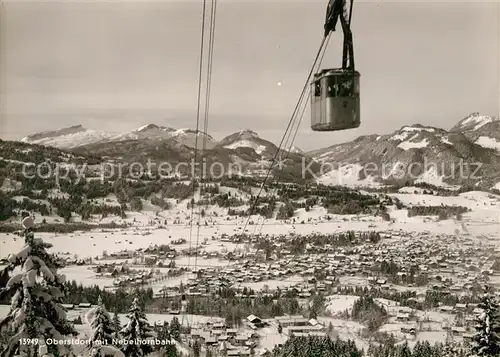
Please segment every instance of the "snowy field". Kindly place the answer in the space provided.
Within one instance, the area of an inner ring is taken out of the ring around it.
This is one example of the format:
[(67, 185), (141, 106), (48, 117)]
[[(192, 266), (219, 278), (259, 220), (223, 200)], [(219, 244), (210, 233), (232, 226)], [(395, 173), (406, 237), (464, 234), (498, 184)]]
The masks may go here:
[[(201, 324), (212, 323), (219, 323), (224, 321), (223, 318), (207, 316), (184, 314), (186, 315), (158, 314), (145, 314), (150, 324), (156, 323), (162, 325), (164, 321), (170, 323), (173, 318), (177, 317), (182, 325), (189, 326), (195, 326)], [(79, 309), (69, 310), (67, 314), (69, 320), (76, 319), (79, 315), (82, 319), (83, 325), (76, 325), (81, 327), (79, 331), (85, 331), (86, 326), (89, 330), (90, 328), (86, 320), (86, 316), (89, 309), (87, 308), (81, 308)], [(7, 315), (11, 305), (0, 305), (0, 320), (4, 319)], [(122, 324), (125, 324), (129, 321), (125, 314), (118, 314), (119, 317)]]
[[(353, 340), (359, 348), (367, 350), (370, 341), (362, 337), (362, 331), (367, 327), (357, 322), (346, 320), (333, 316), (348, 309), (351, 313), (352, 306), (359, 297), (343, 295), (332, 295), (327, 298), (327, 310), (333, 317), (318, 317), (317, 319), (324, 327), (333, 326), (333, 334), (344, 340)], [(423, 330), (418, 332), (416, 336), (412, 336), (401, 333), (401, 328), (406, 325), (391, 318), (380, 330), (394, 335), (398, 342), (408, 341), (410, 347), (418, 341), (428, 341), (432, 343), (441, 342), (446, 339), (447, 333), (442, 327), (444, 322), (451, 322), (453, 316), (435, 311), (420, 312), (415, 312), (421, 319), (426, 321)], [(182, 325), (196, 328), (209, 323), (213, 324), (223, 322), (224, 318), (194, 315), (146, 314), (148, 321), (152, 324), (161, 324), (165, 321), (170, 323), (174, 316), (178, 318)], [(278, 333), (276, 326), (272, 324), (256, 331), (260, 337), (258, 349), (266, 349), (271, 350), (278, 343), (283, 343), (287, 340), (287, 336)], [(87, 320), (89, 309), (77, 309), (68, 311), (68, 319), (72, 320), (80, 316), (82, 320), (83, 325), (75, 325), (80, 339), (85, 340), (90, 336), (91, 328)], [(0, 305), (0, 320), (6, 317), (9, 310), (9, 305)], [(377, 298), (386, 307), (392, 305), (396, 309), (395, 302)], [(128, 322), (126, 314), (118, 314), (122, 325)]]
[[(397, 198), (407, 205), (424, 205), (435, 206), (444, 205), (469, 207), (472, 211), (464, 214), (461, 221), (451, 219), (440, 221), (435, 217), (409, 217), (406, 209), (387, 208), (393, 222), (387, 222), (378, 217), (363, 215), (330, 215), (331, 220), (326, 220), (327, 212), (323, 207), (315, 207), (308, 212), (298, 208), (292, 220), (284, 221), (266, 220), (263, 225), (247, 225), (247, 233), (259, 233), (272, 235), (289, 234), (331, 233), (349, 230), (362, 231), (377, 231), (395, 235), (396, 243), (398, 235), (426, 233), (430, 236), (446, 234), (451, 235), (460, 234), (483, 240), (498, 241), (500, 237), (500, 197), (482, 192), (468, 192), (457, 196), (445, 197), (423, 194), (412, 187), (390, 195)], [(207, 209), (207, 219), (211, 224), (199, 226), (200, 237), (196, 238), (196, 226), (193, 233), (187, 224), (171, 224), (162, 229), (152, 221), (159, 216), (173, 223), (172, 217), (179, 217), (190, 214), (189, 210), (176, 208), (158, 214), (152, 211), (132, 214), (127, 220), (135, 225), (126, 229), (106, 230), (98, 230), (66, 234), (46, 233), (37, 233), (37, 235), (53, 245), (52, 252), (82, 258), (101, 256), (105, 250), (109, 254), (125, 250), (134, 250), (155, 245), (169, 244), (179, 251), (192, 248), (203, 242), (202, 251), (221, 253), (244, 251), (246, 245), (220, 241), (223, 237), (242, 233), (246, 218), (232, 217), (228, 221), (219, 208)], [(85, 285), (97, 285), (103, 288), (112, 286), (113, 279), (98, 276), (87, 266), (69, 266), (62, 270), (69, 280), (75, 280)], [(203, 268), (208, 267), (223, 267), (228, 265), (228, 261), (215, 258), (191, 257), (181, 256), (174, 259), (177, 267)], [(15, 235), (3, 233), (0, 236), (0, 257), (7, 257), (10, 253), (18, 251), (23, 246), (23, 239)], [(247, 282), (240, 285), (259, 290), (266, 285), (271, 289), (279, 288), (295, 285), (303, 281), (302, 277), (292, 277), (287, 279), (256, 282)], [(180, 277), (170, 278), (151, 285), (155, 292), (163, 287), (174, 286), (187, 281), (192, 275), (185, 274)], [(341, 282), (351, 285), (367, 285), (366, 278), (342, 277)], [(186, 244), (172, 245), (172, 241), (181, 238), (187, 239)], [(101, 260), (94, 263), (103, 263), (124, 262), (123, 260)], [(253, 222), (262, 222), (262, 218), (255, 217)]]
[(351, 313), (354, 304), (359, 298), (358, 296), (338, 295), (334, 295), (326, 297), (326, 311), (333, 316), (335, 316), (344, 312), (347, 311)]
[[(414, 188), (408, 188), (392, 195), (407, 205), (437, 206), (444, 205), (469, 207), (471, 212), (464, 213), (460, 222), (454, 218), (440, 221), (437, 217), (409, 217), (406, 209), (398, 210), (394, 207), (387, 207), (392, 221), (385, 221), (378, 217), (363, 215), (330, 215), (330, 221), (325, 208), (313, 207), (308, 213), (303, 209), (296, 210), (294, 218), (284, 222), (268, 219), (261, 227), (262, 217), (251, 217), (256, 224), (248, 226), (245, 233), (250, 234), (257, 233), (275, 235), (320, 233), (324, 234), (349, 231), (376, 231), (389, 235), (380, 244), (400, 244), (404, 237), (425, 236), (432, 240), (444, 235), (466, 236), (476, 242), (500, 243), (500, 196), (479, 192), (469, 192), (449, 197), (426, 195)], [(207, 209), (199, 229), (199, 239), (186, 222), (190, 211), (176, 207), (168, 211), (160, 212), (152, 210), (130, 214), (126, 221), (134, 224), (130, 228), (101, 231), (77, 232), (66, 234), (40, 233), (36, 235), (53, 245), (52, 252), (81, 258), (102, 256), (104, 250), (109, 254), (125, 250), (134, 250), (162, 244), (170, 245), (178, 251), (191, 248), (202, 243), (202, 251), (222, 253), (245, 250), (246, 244), (236, 244), (224, 241), (224, 237), (242, 233), (247, 218), (233, 217), (228, 219), (220, 208)], [(368, 349), (369, 341), (362, 338), (362, 332), (366, 327), (359, 323), (341, 319), (339, 315), (346, 310), (350, 311), (358, 296), (336, 296), (328, 297), (326, 309), (331, 317), (319, 317), (318, 321), (327, 326), (331, 323), (336, 334), (343, 339), (353, 339), (360, 348)], [(434, 311), (416, 312), (425, 325), (414, 337), (400, 332), (404, 324), (391, 317), (380, 330), (394, 334), (399, 342), (407, 340), (411, 346), (418, 341), (442, 342), (447, 338), (442, 324), (451, 323), (452, 316)], [(100, 278), (87, 266), (70, 266), (61, 270), (69, 280), (75, 280), (85, 285), (112, 286), (112, 278)], [(299, 276), (293, 276), (286, 279), (239, 283), (240, 287), (244, 286), (257, 290), (264, 288), (275, 289), (299, 284), (305, 280)], [(6, 257), (22, 248), (23, 239), (15, 235), (2, 233), (0, 237), (0, 257)], [(274, 344), (285, 341), (286, 337), (279, 334), (275, 328), (268, 327), (257, 332), (262, 336), (259, 348), (271, 349)], [(170, 278), (151, 285), (155, 292), (165, 286), (174, 286), (193, 278), (192, 273)], [(228, 260), (199, 257), (196, 261), (196, 268), (229, 266)], [(340, 284), (352, 286), (368, 286), (367, 277), (355, 276), (340, 276)], [(216, 320), (217, 318), (186, 315), (179, 317), (182, 323), (189, 325)], [(195, 268), (195, 257), (175, 257), (175, 266)], [(160, 314), (147, 314), (148, 320), (152, 322), (170, 321), (174, 315)], [(91, 328), (86, 324), (77, 327), (82, 337), (87, 336)], [(69, 319), (85, 314), (84, 310), (73, 310), (69, 312)], [(9, 306), (0, 306), (0, 319), (6, 316)], [(187, 239), (186, 243), (172, 246), (172, 241), (181, 238)], [(155, 219), (168, 221), (166, 228), (160, 228)], [(124, 262), (124, 260), (96, 260), (94, 263)], [(398, 308), (390, 305), (391, 301), (380, 301), (389, 310)], [(180, 224), (173, 224), (175, 217), (182, 217)], [(405, 290), (409, 287), (390, 286), (399, 290)], [(133, 269), (146, 269), (142, 267), (128, 264)], [(111, 222), (112, 218), (105, 218), (105, 222)], [(121, 314), (122, 323), (127, 319)], [(161, 275), (166, 268), (160, 268)]]
[[(70, 281), (74, 280), (85, 286), (91, 286), (96, 285), (102, 288), (113, 288), (113, 278), (97, 276), (89, 266), (69, 266), (60, 270), (61, 273), (65, 274), (67, 280)], [(163, 287), (173, 287), (177, 286), (181, 283), (186, 284), (188, 280), (195, 277), (193, 274), (185, 274), (181, 276), (169, 277), (165, 279), (148, 285), (144, 285), (143, 288), (152, 288), (154, 293), (158, 293)], [(138, 268), (131, 267), (132, 270)]]
[[(331, 221), (326, 220), (327, 213), (324, 208), (315, 207), (308, 212), (302, 209), (297, 210), (294, 217), (295, 221), (282, 222), (271, 219), (267, 220), (262, 224), (248, 225), (246, 234), (259, 233), (273, 235), (294, 233), (298, 234), (343, 232), (347, 230), (388, 232), (392, 231), (440, 234), (449, 234), (466, 233), (473, 237), (488, 237), (497, 240), (500, 236), (500, 197), (482, 192), (468, 192), (456, 197), (443, 197), (430, 195), (397, 193), (392, 195), (408, 205), (427, 205), (431, 206), (446, 205), (464, 206), (473, 210), (465, 214), (460, 222), (452, 219), (440, 221), (435, 217), (407, 217), (407, 210), (397, 210), (393, 207), (388, 207), (393, 222), (383, 221), (380, 217), (366, 216), (352, 216), (330, 215)], [(77, 232), (68, 234), (46, 233), (38, 233), (37, 236), (54, 245), (53, 252), (70, 254), (81, 258), (100, 256), (105, 250), (109, 254), (117, 251), (144, 248), (154, 245), (171, 244), (172, 240), (183, 238), (188, 242), (174, 247), (179, 250), (194, 247), (206, 239), (203, 249), (208, 252), (231, 252), (235, 250), (242, 250), (244, 246), (212, 239), (219, 239), (224, 235), (241, 234), (247, 219), (238, 217), (228, 220), (221, 216), (208, 218), (212, 225), (200, 225), (198, 239), (187, 224), (170, 225), (166, 228), (159, 228), (149, 222), (158, 216), (153, 212), (134, 213), (135, 226), (125, 229), (103, 231)], [(23, 239), (11, 234), (1, 233), (0, 238), (0, 257), (7, 257), (9, 253), (18, 251), (23, 245)], [(206, 262), (199, 258), (197, 262), (201, 265), (218, 266), (216, 261)], [(255, 216), (251, 220), (260, 223), (262, 218)], [(190, 265), (195, 264), (191, 260)]]
[[(386, 310), (389, 316), (388, 320), (378, 331), (392, 334), (398, 342), (407, 341), (411, 347), (419, 341), (428, 341), (432, 344), (445, 341), (448, 335), (445, 326), (452, 326), (455, 316), (451, 314), (443, 313), (434, 310), (430, 311), (426, 311), (412, 310), (415, 315), (422, 322), (421, 329), (414, 335), (403, 333), (401, 329), (408, 326), (417, 323), (413, 322), (401, 322), (396, 319), (396, 315), (400, 307), (398, 303), (394, 301), (379, 298), (374, 300)], [(362, 338), (362, 331), (367, 327), (357, 322), (345, 320), (335, 316), (347, 311), (351, 314), (354, 303), (360, 297), (345, 295), (333, 295), (326, 297), (326, 311), (333, 317), (318, 317), (317, 320), (325, 326), (332, 324), (335, 334), (342, 339), (350, 339), (355, 341), (357, 346), (364, 349), (368, 348), (370, 342), (366, 339)], [(461, 341), (463, 337), (457, 336), (453, 336), (454, 341)]]
[[(174, 317), (174, 316), (178, 318), (181, 325), (195, 327), (198, 325), (220, 323), (224, 321), (224, 319), (217, 317), (194, 315), (187, 314), (185, 315), (157, 314), (146, 314), (147, 319), (151, 325), (155, 323), (162, 324), (166, 321), (166, 322), (170, 323)], [(82, 340), (86, 340), (91, 336), (92, 330), (90, 324), (87, 320), (88, 313), (90, 309), (86, 308), (84, 309), (76, 309), (68, 311), (67, 316), (69, 320), (74, 320), (79, 316), (84, 324), (80, 325), (75, 325), (75, 328), (79, 334), (78, 339)], [(9, 305), (0, 305), (0, 321), (4, 319), (8, 314), (10, 307)], [(129, 321), (125, 314), (118, 314), (121, 324), (124, 325)], [(86, 346), (78, 346), (74, 345), (73, 348), (75, 353), (83, 352)], [(177, 346), (181, 351), (186, 349), (182, 345), (178, 344)]]
[(246, 287), (252, 289), (256, 291), (263, 290), (267, 286), (271, 290), (275, 290), (278, 288), (283, 289), (288, 287), (297, 285), (304, 282), (303, 277), (299, 276), (293, 276), (280, 280), (269, 280), (258, 282), (254, 282), (240, 283), (241, 287)]

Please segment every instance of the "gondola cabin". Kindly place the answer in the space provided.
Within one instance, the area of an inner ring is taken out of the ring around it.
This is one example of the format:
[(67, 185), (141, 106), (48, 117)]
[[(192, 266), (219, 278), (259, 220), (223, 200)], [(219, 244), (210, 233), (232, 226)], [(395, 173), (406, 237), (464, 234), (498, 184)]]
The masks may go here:
[(336, 131), (356, 128), (360, 126), (360, 76), (359, 72), (349, 69), (325, 69), (315, 75), (311, 85), (311, 128), (315, 131)]

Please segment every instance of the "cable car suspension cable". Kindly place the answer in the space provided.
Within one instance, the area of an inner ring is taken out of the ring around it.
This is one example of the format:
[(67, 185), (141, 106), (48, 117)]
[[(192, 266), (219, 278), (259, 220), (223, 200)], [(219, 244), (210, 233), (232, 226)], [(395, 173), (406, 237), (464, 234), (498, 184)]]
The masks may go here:
[[(205, 183), (204, 170), (205, 158), (204, 156), (207, 144), (209, 117), (212, 72), (213, 64), (213, 55), (215, 39), (215, 24), (217, 0), (211, 0), (211, 13), (209, 27), (208, 53), (207, 80), (205, 94), (205, 103), (204, 122), (202, 135), (203, 137), (200, 159), (201, 162), (200, 167), (200, 182), (199, 189), (200, 191), (198, 207), (197, 234), (196, 232), (195, 260), (193, 271), (197, 272), (198, 253), (202, 212), (202, 194), (204, 191)], [(195, 150), (197, 150), (199, 146), (195, 145)], [(194, 318), (192, 315), (191, 324), (192, 326), (192, 319)]]
[[(288, 147), (285, 151), (287, 154), (284, 161), (287, 161), (291, 153), (291, 149), (295, 140), (299, 128), (306, 109), (307, 107), (308, 101), (305, 101), (298, 121), (296, 121), (296, 115), (292, 116), (293, 121), (298, 123), (295, 127), (294, 133), (291, 141)], [(309, 83), (311, 74), (314, 72), (316, 67), (320, 67), (324, 57), (330, 38), (331, 34), (330, 32), (326, 38), (326, 41), (321, 44), (318, 54), (322, 53), (318, 62), (318, 56), (317, 56), (314, 63), (310, 74), (306, 83), (306, 87), (305, 88), (309, 88), (307, 84)], [(258, 235), (260, 236), (264, 225), (266, 220), (267, 219), (263, 218), (261, 223), (256, 225), (252, 234), (252, 236), (256, 236), (257, 227), (259, 227), (259, 231)], [(302, 94), (299, 100), (298, 105), (299, 107), (304, 97)], [(291, 135), (291, 131), (288, 135), (287, 143)], [(306, 94), (305, 97), (308, 98), (310, 94)], [(310, 92), (306, 89), (306, 93)], [(251, 244), (250, 240), (247, 244)], [(269, 197), (270, 193), (266, 196)], [(295, 110), (293, 114), (296, 114)], [(302, 93), (304, 94), (304, 89)], [(294, 125), (292, 123), (292, 128)], [(295, 108), (298, 109), (298, 107)]]
[[(310, 103), (309, 99), (305, 104), (301, 114), (298, 121), (293, 137), (290, 144), (290, 149), (292, 147), (299, 129), (308, 104), (310, 104)], [(324, 48), (324, 50), (318, 63), (318, 68), (320, 68), (328, 45), (329, 40), (331, 36), (331, 33), (330, 33), (327, 40), (327, 44)], [(308, 96), (306, 97), (310, 98), (311, 93), (309, 92)], [(290, 153), (290, 150), (287, 151)]]
[[(291, 150), (302, 121), (303, 117), (308, 106), (309, 101), (307, 99), (304, 103), (300, 116), (298, 117), (297, 124), (294, 131), (291, 141), (288, 147), (285, 151), (287, 152), (287, 156), (285, 158), (285, 162), (291, 154)], [(317, 65), (318, 68), (321, 67), (322, 62), (325, 55), (331, 34), (329, 32), (327, 40)], [(258, 235), (260, 236), (262, 232), (265, 221), (265, 219), (263, 219), (260, 225)], [(253, 235), (255, 237), (258, 224), (254, 229)], [(310, 92), (309, 90), (307, 95), (306, 93), (306, 98), (310, 98)]]
[[(192, 271), (196, 272), (197, 268), (198, 253), (202, 212), (202, 195), (204, 191), (205, 183), (204, 171), (205, 167), (205, 160), (204, 156), (207, 145), (208, 128), (209, 118), (209, 110), (211, 86), (211, 82), (213, 58), (213, 50), (215, 38), (216, 0), (211, 0), (211, 14), (209, 27), (210, 29), (208, 45), (208, 57), (207, 80), (205, 94), (205, 106), (203, 130), (202, 134), (203, 136), (200, 158), (200, 174), (199, 187), (200, 193), (198, 202), (195, 199), (195, 190), (193, 186), (193, 197), (191, 225), (191, 230), (194, 217), (194, 206), (198, 204), (198, 213), (196, 239), (196, 244), (194, 252), (195, 258), (194, 267)], [(203, 53), (200, 49), (200, 72), (198, 98), (198, 108), (197, 125), (195, 143), (195, 169), (198, 163), (196, 159), (198, 158), (197, 152), (199, 151), (198, 140), (200, 133), (198, 126), (201, 108), (201, 87), (203, 63)], [(204, 1), (203, 11), (202, 32), (204, 34), (205, 27), (206, 5), (206, 1)], [(184, 294), (183, 297), (185, 306), (183, 318), (187, 313), (187, 301)], [(201, 46), (204, 47), (205, 43), (204, 38), (203, 34)], [(188, 320), (188, 325), (192, 325), (194, 316), (191, 316), (191, 324)], [(190, 245), (192, 242), (192, 233), (190, 236)], [(190, 266), (190, 262), (188, 259), (188, 270)]]
[[(217, 0), (212, 0), (211, 9), (211, 14), (209, 27), (210, 29), (208, 45), (209, 45), (208, 52), (208, 61), (207, 78), (205, 102), (205, 112), (203, 132), (203, 143), (201, 151), (201, 156), (202, 166), (204, 163), (204, 153), (206, 149), (206, 145), (208, 132), (211, 85), (211, 81), (213, 64), (213, 51), (215, 40), (215, 24), (217, 5)], [(196, 270), (198, 257), (198, 251), (201, 221), (202, 209), (201, 203), (198, 207), (198, 219), (197, 234), (194, 269)], [(203, 177), (200, 184), (200, 201), (202, 198), (202, 188), (205, 187)]]
[[(306, 100), (300, 116), (296, 126), (295, 127), (294, 133), (290, 143), (287, 149), (288, 155), (286, 158), (287, 160), (290, 153), (290, 151), (292, 147), (299, 129), (308, 104), (310, 104), (308, 99)], [(317, 64), (317, 68), (320, 68), (324, 58), (329, 42), (331, 36), (331, 32), (330, 32), (327, 37), (326, 43), (324, 47), (321, 55), (319, 60)], [(308, 85), (308, 89), (307, 93), (305, 97), (309, 99), (310, 95), (309, 87)], [(291, 133), (290, 132), (289, 138), (291, 137)], [(316, 71), (315, 69), (314, 72)]]
[[(210, 25), (209, 46), (208, 68), (207, 83), (206, 92), (205, 113), (204, 132), (208, 135), (208, 124), (210, 101), (211, 86), (211, 82), (213, 63), (213, 51), (215, 40), (215, 25), (217, 6), (217, 0), (212, 0), (211, 11)], [(207, 149), (206, 148), (206, 136), (204, 136), (204, 143), (203, 150)]]
[[(197, 107), (196, 127), (195, 136), (194, 158), (193, 160), (195, 164), (191, 173), (192, 175), (192, 190), (193, 198), (191, 204), (190, 226), (189, 239), (189, 250), (190, 254), (188, 256), (188, 272), (190, 265), (190, 259), (192, 248), (194, 211), (194, 207), (196, 192), (196, 165), (198, 158), (198, 144), (201, 109), (201, 98), (202, 86), (204, 55), (205, 34), (206, 0), (204, 0), (202, 10), (201, 38), (200, 45), (200, 56), (199, 69), (198, 84)], [(181, 307), (182, 319), (181, 324), (183, 324), (186, 316), (186, 305), (182, 306), (185, 302), (185, 292), (181, 292)]]
[[(204, 0), (203, 3), (202, 16), (201, 35), (200, 56), (199, 69), (198, 84), (197, 107), (196, 127), (195, 136), (194, 161), (195, 165), (197, 163), (198, 153), (198, 145), (199, 129), (201, 106), (201, 95), (202, 85), (203, 65), (204, 47), (205, 29), (205, 24), (206, 0)], [(190, 226), (189, 241), (189, 251), (191, 251), (192, 245), (193, 222), (194, 212), (194, 206), (192, 203), (191, 208)], [(195, 186), (196, 178), (196, 171), (193, 167), (192, 174), (192, 185), (193, 201), (196, 193), (196, 184)], [(190, 262), (190, 254), (188, 260), (188, 266)]]
[[(294, 121), (305, 93), (306, 93), (312, 75), (329, 37), (328, 35), (323, 37), (318, 51), (303, 88), (301, 94), (290, 119), (285, 130), (285, 132), (282, 138), (275, 154), (273, 157), (271, 164), (264, 179), (251, 207), (249, 214), (242, 231), (242, 237), (245, 233), (246, 229), (250, 221), (252, 215), (258, 203), (258, 200), (273, 169), (281, 152), (283, 144)], [(239, 243), (238, 241), (235, 247), (233, 253), (234, 254), (238, 247)], [(229, 266), (230, 260), (227, 265)]]

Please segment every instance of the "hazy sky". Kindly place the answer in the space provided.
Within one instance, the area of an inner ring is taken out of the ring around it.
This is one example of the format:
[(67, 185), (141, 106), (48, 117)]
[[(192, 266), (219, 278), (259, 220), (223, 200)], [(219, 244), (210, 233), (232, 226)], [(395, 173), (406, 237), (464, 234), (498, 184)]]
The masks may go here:
[[(7, 0), (2, 6), (0, 54), (0, 138), (16, 139), (34, 132), (81, 124), (88, 128), (119, 132), (132, 130), (144, 124), (153, 123), (180, 128), (195, 128), (202, 0), (64, 3), (60, 2), (21, 3)], [(391, 132), (406, 124), (418, 123), (448, 128), (471, 112), (478, 111), (485, 115), (499, 115), (500, 99), (500, 29), (500, 6), (498, 1), (482, 2), (371, 1), (355, 0), (353, 26), (356, 65), (361, 74), (361, 127), (355, 130), (330, 133), (312, 133), (309, 127), (309, 110), (305, 116), (295, 143), (305, 149), (313, 149), (353, 139), (360, 135)], [(260, 1), (219, 0), (217, 6), (216, 34), (208, 131), (217, 139), (238, 130), (249, 128), (255, 130), (264, 138), (279, 142), (299, 95), (321, 40), (327, 0)], [(341, 26), (334, 34), (322, 67), (338, 67), (341, 55)]]

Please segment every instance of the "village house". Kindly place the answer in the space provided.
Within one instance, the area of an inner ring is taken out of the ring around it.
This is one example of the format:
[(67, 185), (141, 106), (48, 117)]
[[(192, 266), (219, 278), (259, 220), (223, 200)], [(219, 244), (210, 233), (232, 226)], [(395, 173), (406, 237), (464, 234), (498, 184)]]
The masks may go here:
[(245, 346), (248, 341), (249, 341), (249, 337), (245, 335), (237, 335), (232, 339), (235, 345), (241, 346)]
[(284, 315), (286, 316), (281, 316), (275, 317), (276, 322), (284, 328), (286, 327), (295, 326), (306, 326), (309, 324), (309, 320), (300, 315), (296, 316), (288, 316)]
[(254, 315), (249, 315), (247, 318), (247, 322), (252, 329), (261, 328), (265, 326), (264, 322), (261, 319)]
[(92, 307), (93, 306), (89, 303), (81, 303), (76, 307), (83, 309), (87, 309)]
[(158, 261), (158, 256), (156, 255), (146, 255), (148, 256), (144, 256), (144, 263), (146, 266), (150, 266), (155, 265)]
[(304, 332), (306, 333), (300, 332), (294, 333), (294, 336), (299, 337), (315, 336), (316, 337), (323, 337), (327, 336), (327, 334), (326, 332), (316, 331), (313, 331), (309, 332)]
[(229, 357), (237, 357), (250, 356), (251, 354), (251, 353), (250, 349), (231, 349), (226, 351), (226, 356)]
[(291, 326), (283, 329), (283, 334), (287, 336), (296, 335), (297, 333), (301, 333), (308, 334), (318, 332), (322, 332), (323, 328), (324, 327), (320, 325), (314, 326), (306, 325), (308, 326)]
[(454, 307), (452, 306), (448, 306), (444, 305), (439, 307), (439, 311), (445, 313), (453, 313), (454, 311)]
[(452, 334), (455, 336), (461, 336), (465, 334), (467, 332), (465, 327), (463, 327), (455, 326), (451, 328)]
[(396, 318), (397, 320), (402, 322), (406, 322), (410, 320), (410, 314), (408, 313), (398, 313), (396, 316)]
[(411, 324), (406, 324), (401, 327), (401, 332), (405, 334), (407, 334), (416, 335), (417, 327), (417, 323), (413, 324), (409, 323)]

